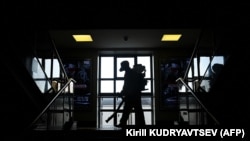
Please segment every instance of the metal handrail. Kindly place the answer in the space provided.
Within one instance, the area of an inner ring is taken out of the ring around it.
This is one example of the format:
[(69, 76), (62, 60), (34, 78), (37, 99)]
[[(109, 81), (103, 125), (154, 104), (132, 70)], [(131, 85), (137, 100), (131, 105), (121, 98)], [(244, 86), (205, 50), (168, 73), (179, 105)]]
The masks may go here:
[(55, 45), (54, 40), (52, 40), (53, 46), (53, 48), (56, 54), (58, 60), (63, 72), (65, 75), (66, 80), (67, 82), (69, 78), (68, 77), (64, 67), (60, 56), (57, 50)]
[(76, 81), (72, 78), (70, 78), (67, 82), (58, 92), (54, 97), (47, 105), (42, 111), (35, 119), (30, 125), (29, 127), (32, 127), (38, 120), (47, 110), (51, 105), (58, 97), (58, 96), (62, 94), (62, 93), (65, 89), (65, 87), (66, 89), (68, 85), (72, 82), (76, 83)]
[(202, 35), (203, 31), (204, 32), (202, 29), (196, 41), (194, 49), (191, 56), (190, 61), (187, 67), (183, 78), (184, 78), (185, 81), (188, 75), (189, 68), (191, 67), (192, 61), (194, 58), (196, 54), (199, 47), (200, 39)]
[(181, 81), (185, 87), (189, 89), (192, 95), (201, 106), (209, 115), (215, 122), (218, 126), (220, 124), (218, 120), (216, 119), (212, 113), (208, 111), (208, 110), (204, 105), (199, 99), (196, 95), (194, 91), (184, 82), (183, 78), (178, 78), (176, 81), (176, 82)]

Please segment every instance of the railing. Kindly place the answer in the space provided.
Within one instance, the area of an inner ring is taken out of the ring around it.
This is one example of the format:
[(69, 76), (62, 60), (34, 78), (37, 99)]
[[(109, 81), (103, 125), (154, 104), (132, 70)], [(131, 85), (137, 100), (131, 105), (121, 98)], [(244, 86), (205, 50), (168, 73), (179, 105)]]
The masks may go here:
[[(70, 78), (66, 84), (60, 89), (54, 97), (47, 105), (42, 111), (34, 120), (29, 127), (29, 129), (34, 127), (34, 126), (37, 122), (42, 116), (43, 115), (48, 111), (51, 106), (60, 95), (65, 94), (63, 93), (68, 86), (69, 88), (70, 83), (73, 82), (75, 83), (76, 81), (74, 79)], [(72, 108), (69, 104), (69, 109), (67, 110), (71, 111), (73, 110), (73, 106)]]
[(64, 67), (60, 56), (57, 50), (55, 45), (54, 40), (52, 40), (53, 46), (54, 51), (59, 62), (61, 68), (64, 75), (64, 77), (66, 80), (67, 82), (69, 78), (68, 77)]
[[(51, 75), (52, 76), (48, 77), (42, 64), (39, 59), (35, 56), (36, 65), (38, 66), (39, 70), (39, 77), (43, 77), (42, 78), (37, 80), (38, 81), (38, 82), (42, 80), (46, 82), (47, 85), (47, 82), (50, 87), (43, 86), (46, 84), (40, 85), (36, 82), (37, 84), (42, 93), (48, 93), (49, 100), (45, 107), (41, 109), (43, 109), (36, 117), (32, 122), (28, 128), (29, 129), (34, 129), (35, 126), (37, 128), (36, 129), (41, 127), (47, 129), (50, 127), (53, 127), (52, 122), (56, 122), (57, 126), (60, 122), (61, 126), (63, 126), (65, 119), (69, 117), (70, 118), (72, 118), (74, 97), (72, 89), (73, 91), (74, 86), (70, 85), (77, 82), (72, 78), (68, 78), (68, 76), (66, 72), (60, 56), (56, 48), (54, 41), (52, 40), (53, 47), (52, 48), (52, 52), (51, 71)], [(53, 74), (54, 68), (53, 62), (55, 58), (58, 61), (59, 65), (59, 76), (53, 77)], [(65, 117), (64, 112), (66, 111), (67, 113), (67, 117)], [(53, 90), (53, 93), (50, 93), (51, 89)], [(37, 81), (36, 80), (33, 76), (34, 81)], [(62, 117), (63, 120), (59, 119)], [(67, 98), (66, 100), (65, 102), (65, 98)], [(34, 55), (37, 56), (39, 55)], [(43, 59), (45, 58), (40, 58)]]
[(190, 92), (195, 99), (202, 108), (202, 110), (203, 108), (205, 112), (212, 118), (214, 122), (218, 125), (221, 124), (219, 122), (215, 117), (204, 105), (199, 99), (196, 95), (194, 91), (186, 84), (182, 78), (178, 78), (176, 81), (176, 82), (180, 81)]
[(192, 64), (192, 59), (193, 61), (199, 48), (200, 40), (200, 39), (202, 35), (203, 31), (201, 31), (201, 33), (199, 35), (197, 40), (196, 41), (194, 49), (191, 56), (190, 61), (188, 65), (184, 75), (183, 78), (185, 81), (187, 79), (189, 70)]

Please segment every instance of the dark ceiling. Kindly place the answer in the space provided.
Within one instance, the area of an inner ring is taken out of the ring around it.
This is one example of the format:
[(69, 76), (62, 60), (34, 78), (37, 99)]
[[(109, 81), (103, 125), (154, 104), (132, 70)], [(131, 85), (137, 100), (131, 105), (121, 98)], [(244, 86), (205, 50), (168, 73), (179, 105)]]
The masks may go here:
[[(54, 30), (50, 31), (51, 36), (55, 43), (58, 48), (115, 48), (135, 48), (133, 49), (140, 48), (165, 48), (174, 47), (178, 48), (185, 47), (185, 48), (189, 47), (193, 47), (198, 37), (199, 37), (200, 29), (98, 29), (86, 30), (80, 29), (82, 30)], [(84, 42), (76, 43), (72, 36), (74, 34), (91, 34), (94, 41), (92, 42)], [(182, 36), (178, 42), (171, 41), (169, 42), (161, 42), (162, 35), (167, 33), (170, 34), (182, 34)]]
[[(136, 1), (131, 2), (127, 1), (122, 1), (118, 2), (114, 1), (109, 1), (105, 3), (102, 2), (85, 4), (76, 4), (60, 3), (60, 5), (53, 4), (56, 11), (60, 11), (60, 17), (54, 12), (56, 19), (50, 19), (59, 25), (54, 29), (50, 30), (50, 34), (55, 43), (58, 48), (103, 48), (101, 49), (110, 48), (131, 48), (135, 49), (140, 48), (163, 48), (176, 47), (180, 49), (182, 48), (193, 47), (199, 36), (199, 34), (205, 24), (210, 24), (206, 21), (209, 17), (208, 13), (210, 8), (209, 3), (204, 2), (200, 2), (195, 5), (187, 6), (188, 3), (182, 3), (178, 1), (165, 3), (162, 2), (154, 3), (147, 1), (140, 2)], [(72, 34), (91, 34), (93, 38), (94, 42), (90, 43), (75, 43), (72, 37)], [(160, 39), (164, 33), (178, 33), (182, 34), (181, 40), (178, 42), (161, 42)], [(128, 37), (128, 41), (124, 41), (124, 37)], [(50, 11), (53, 6), (50, 6)]]
[[(56, 47), (61, 48), (148, 48), (159, 48), (176, 47), (181, 48), (190, 47), (194, 47), (201, 31), (205, 31), (202, 37), (207, 37), (202, 44), (205, 46), (211, 46), (213, 38), (213, 32), (219, 29), (224, 28), (229, 29), (239, 25), (239, 21), (244, 24), (243, 20), (248, 19), (247, 8), (244, 3), (230, 3), (230, 2), (219, 4), (207, 0), (190, 3), (190, 1), (159, 1), (155, 2), (149, 1), (127, 1), (123, 0), (119, 1), (112, 0), (104, 1), (90, 1), (86, 2), (82, 1), (48, 1), (37, 0), (30, 2), (19, 1), (14, 4), (10, 1), (4, 1), (2, 6), (5, 12), (4, 23), (9, 27), (22, 33), (24, 29), (26, 32), (41, 31), (49, 32), (50, 37), (54, 40)], [(72, 36), (77, 33), (88, 33), (92, 35), (94, 42), (90, 43), (75, 43)], [(160, 39), (163, 33), (180, 33), (184, 35), (181, 38), (180, 42), (161, 42)], [(129, 37), (127, 41), (123, 40), (125, 36)]]

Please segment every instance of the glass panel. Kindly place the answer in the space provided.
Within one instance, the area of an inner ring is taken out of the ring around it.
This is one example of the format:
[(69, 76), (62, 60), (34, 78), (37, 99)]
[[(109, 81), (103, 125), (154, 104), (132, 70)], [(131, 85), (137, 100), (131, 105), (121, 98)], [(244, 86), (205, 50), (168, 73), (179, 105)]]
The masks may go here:
[(103, 109), (101, 110), (106, 109), (113, 110), (114, 100), (114, 98), (101, 98), (100, 101), (100, 109)]
[[(53, 71), (53, 78), (59, 78), (60, 77), (59, 72), (60, 74), (60, 68), (59, 64), (58, 59), (53, 59), (53, 69), (52, 67)], [(45, 70), (46, 74), (50, 79), (51, 77), (51, 62), (52, 64), (51, 59), (45, 59)]]
[(101, 78), (114, 78), (114, 58), (112, 57), (101, 57), (101, 67), (100, 71), (101, 69), (100, 75), (101, 73)]
[(125, 71), (120, 72), (119, 70), (121, 66), (120, 67), (121, 62), (127, 60), (129, 62), (129, 66), (132, 68), (134, 65), (134, 58), (130, 57), (132, 58), (126, 57), (124, 58), (117, 58), (117, 77), (124, 77)]
[[(188, 86), (193, 90), (193, 83), (192, 82), (188, 82)], [(188, 91), (190, 91), (189, 89)]]
[(183, 85), (179, 86), (180, 88), (179, 87), (179, 92), (186, 92), (186, 87)]
[[(128, 125), (135, 125), (135, 113), (133, 112), (131, 112), (128, 119), (127, 124)], [(118, 119), (118, 121), (119, 121), (119, 120)]]
[(101, 93), (114, 93), (114, 81), (112, 80), (101, 80)]
[[(116, 98), (116, 109), (118, 109), (118, 107), (121, 103), (122, 102), (122, 98)], [(119, 110), (122, 110), (124, 106), (124, 102), (122, 106), (121, 104), (121, 108), (120, 106)]]
[(145, 78), (151, 78), (150, 74), (151, 76), (151, 71), (150, 66), (151, 68), (150, 57), (148, 56), (144, 56), (146, 57), (137, 57), (137, 63), (139, 64), (143, 64), (141, 65), (145, 66), (146, 69)]
[(120, 93), (122, 90), (124, 82), (124, 80), (117, 80), (116, 83), (116, 93)]
[(200, 87), (204, 89), (207, 92), (209, 92), (211, 87), (212, 87), (213, 83), (216, 78), (218, 73), (220, 73), (220, 71), (222, 68), (224, 64), (224, 57), (222, 56), (214, 56), (209, 69), (207, 71), (205, 75), (206, 77), (207, 78), (203, 79), (200, 85)]
[(210, 62), (210, 58), (208, 57), (200, 57), (200, 76), (204, 76), (205, 73), (208, 67)]
[(179, 103), (180, 107), (178, 108), (182, 109), (186, 109), (187, 107), (187, 100), (186, 96), (182, 97), (179, 97)]
[(145, 109), (152, 109), (152, 103), (151, 98), (142, 98), (142, 108)]
[[(193, 60), (194, 70), (194, 76), (198, 77), (196, 76), (198, 76), (198, 72), (197, 69), (198, 71), (197, 58), (194, 58)], [(191, 75), (191, 77), (192, 77), (192, 76)]]
[(119, 112), (117, 114), (117, 119), (116, 123), (119, 124), (120, 122), (121, 116), (122, 118), (122, 114), (123, 113)]
[(183, 121), (188, 122), (189, 122), (189, 115), (188, 111), (180, 111), (180, 115), (181, 115)]
[[(121, 62), (127, 60), (131, 69), (134, 65), (135, 61), (135, 57), (118, 57), (114, 61), (115, 57), (101, 57), (100, 60), (101, 63), (100, 68), (100, 73), (101, 71), (100, 78), (101, 76), (100, 83), (100, 92), (103, 93), (117, 93), (121, 92), (123, 87), (124, 81), (124, 80), (119, 79), (124, 77), (125, 71), (119, 72), (121, 65), (120, 67)], [(113, 113), (115, 109), (117, 109), (120, 104), (123, 100), (119, 97), (104, 97), (100, 97), (98, 101), (100, 105), (99, 109), (100, 111), (100, 118), (99, 116), (100, 127), (104, 127), (115, 126), (112, 124), (119, 124), (122, 113), (118, 112), (116, 116), (116, 121), (114, 121), (115, 118), (111, 119), (108, 123), (106, 121)], [(147, 78), (151, 78), (151, 60), (150, 56), (140, 56), (138, 57), (137, 58), (137, 63), (140, 64), (144, 65), (146, 68), (146, 76)], [(142, 106), (144, 110), (152, 110), (152, 98), (150, 97), (143, 97), (142, 100)], [(152, 111), (146, 112), (144, 111), (145, 118), (146, 120), (146, 124), (152, 124)], [(129, 117), (128, 121), (128, 125), (134, 125), (135, 123), (135, 114), (136, 113), (132, 112)], [(152, 80), (148, 80), (146, 87), (148, 90), (142, 92), (151, 92), (151, 86)], [(124, 105), (121, 105), (120, 110), (122, 110)], [(116, 71), (116, 77), (114, 77), (114, 71)], [(109, 80), (105, 79), (104, 81), (103, 78), (109, 78)], [(111, 110), (109, 111), (103, 111), (101, 110)], [(117, 76), (119, 80), (115, 79)], [(116, 64), (113, 63), (116, 62)], [(105, 64), (108, 63), (107, 65)], [(115, 108), (114, 106), (115, 103)]]
[(113, 127), (114, 126), (113, 121), (114, 123), (114, 118), (113, 118), (108, 122), (105, 121), (114, 113), (112, 112), (108, 112), (104, 111), (106, 112), (100, 112), (101, 117), (100, 115), (101, 120), (100, 118), (100, 123), (101, 127), (107, 127), (112, 126)]
[(210, 85), (210, 80), (204, 80), (206, 79), (202, 80), (201, 84), (200, 85), (201, 88), (207, 92), (210, 91), (211, 86)]
[(224, 57), (222, 56), (214, 56), (214, 57), (211, 63), (211, 70), (213, 74), (215, 74), (219, 73), (222, 68), (222, 67), (224, 64)]
[(192, 96), (188, 98), (189, 105), (189, 109), (200, 109), (201, 107), (194, 97)]
[(148, 111), (144, 111), (144, 114), (146, 125), (152, 125), (152, 112)]
[(211, 61), (211, 66), (213, 66), (215, 64), (220, 64), (224, 65), (224, 56), (214, 56), (212, 62)]
[(38, 61), (36, 58), (33, 58), (32, 65), (32, 77), (35, 79), (39, 79), (46, 78)]
[(198, 115), (197, 114), (199, 113), (195, 112), (189, 112), (189, 124), (192, 125), (197, 125)]
[(51, 78), (51, 59), (45, 59), (45, 69), (46, 75), (49, 77), (47, 78)]
[(188, 73), (188, 78), (192, 78), (193, 72), (190, 66)]
[(51, 88), (51, 86), (49, 82), (48, 80), (47, 82), (47, 79), (42, 67), (41, 66), (36, 58), (33, 58), (32, 63), (32, 77), (34, 80), (36, 84), (42, 93), (43, 93)]
[(58, 59), (53, 59), (53, 78), (59, 78), (60, 76), (60, 67)]
[(147, 85), (145, 87), (146, 90), (143, 90), (142, 93), (151, 92), (151, 80), (147, 80)]

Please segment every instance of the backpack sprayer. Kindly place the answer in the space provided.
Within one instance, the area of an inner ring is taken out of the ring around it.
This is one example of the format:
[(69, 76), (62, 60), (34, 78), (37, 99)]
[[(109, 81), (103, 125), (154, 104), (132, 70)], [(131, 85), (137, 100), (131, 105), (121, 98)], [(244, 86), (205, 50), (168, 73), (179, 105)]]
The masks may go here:
[[(140, 83), (141, 83), (139, 87), (141, 87), (141, 91), (146, 90), (148, 89), (145, 89), (145, 87), (147, 84), (147, 80), (145, 78), (145, 73), (146, 71), (145, 66), (144, 66), (141, 64), (136, 64), (138, 65), (134, 65), (132, 69), (133, 70), (139, 74), (143, 78)], [(116, 115), (123, 104), (124, 103), (124, 99), (122, 97), (122, 100), (115, 111), (114, 112), (111, 116), (106, 119), (108, 120), (105, 120), (107, 124), (115, 115)]]

